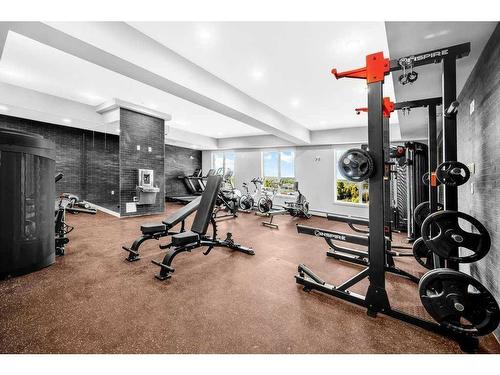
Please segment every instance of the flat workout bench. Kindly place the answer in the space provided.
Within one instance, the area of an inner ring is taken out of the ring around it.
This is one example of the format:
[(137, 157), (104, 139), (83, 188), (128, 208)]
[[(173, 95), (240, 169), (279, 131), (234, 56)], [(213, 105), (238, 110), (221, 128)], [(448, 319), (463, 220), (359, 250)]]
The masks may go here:
[[(152, 239), (159, 240), (159, 238), (185, 232), (185, 219), (192, 213), (197, 210), (202, 197), (200, 196), (167, 217), (160, 223), (149, 223), (141, 225), (141, 229), (142, 235), (134, 241), (130, 248), (122, 245), (122, 249), (130, 253), (126, 259), (131, 262), (140, 260), (139, 251), (139, 247), (144, 241)], [(171, 229), (179, 223), (181, 223), (180, 231), (171, 231)]]
[[(203, 254), (207, 256), (214, 247), (224, 247), (251, 255), (255, 254), (253, 249), (241, 246), (233, 241), (231, 233), (227, 233), (226, 238), (222, 240), (215, 238), (217, 226), (214, 216), (214, 209), (222, 180), (222, 176), (210, 176), (207, 180), (206, 188), (203, 193), (191, 229), (171, 236), (171, 244), (164, 246), (160, 246), (160, 248), (169, 248), (162, 262), (154, 261), (151, 262), (161, 267), (161, 271), (154, 276), (161, 280), (169, 279), (175, 270), (171, 265), (176, 255), (183, 252), (189, 252), (195, 248), (204, 247), (208, 248)], [(211, 236), (207, 235), (207, 231), (210, 224), (213, 226), (213, 232)]]

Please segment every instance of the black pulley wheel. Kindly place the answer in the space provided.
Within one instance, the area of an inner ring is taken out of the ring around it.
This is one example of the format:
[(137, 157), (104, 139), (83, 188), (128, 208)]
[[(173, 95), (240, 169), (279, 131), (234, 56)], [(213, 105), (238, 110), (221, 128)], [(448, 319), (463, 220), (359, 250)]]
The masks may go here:
[(350, 149), (343, 154), (339, 159), (338, 166), (340, 172), (348, 181), (359, 182), (366, 180), (372, 176), (374, 171), (374, 161), (369, 152), (362, 149)]
[[(491, 239), (487, 230), (478, 220), (471, 216), (462, 212), (446, 210), (436, 212), (428, 216), (424, 221), (421, 228), (422, 237), (427, 247), (442, 258), (461, 263), (468, 263), (475, 262), (483, 258), (489, 251), (491, 244)], [(462, 219), (475, 227), (478, 233), (474, 233), (463, 230), (459, 224), (459, 219)], [(473, 254), (461, 255), (459, 254), (455, 255), (457, 247), (468, 249)], [(432, 237), (430, 232), (432, 226)]]
[(436, 176), (439, 181), (445, 185), (454, 187), (459, 186), (465, 184), (469, 180), (470, 176), (470, 171), (466, 165), (457, 161), (447, 161), (442, 163), (437, 167), (436, 172)]
[(493, 296), (479, 281), (464, 273), (449, 269), (438, 268), (427, 272), (421, 279), (419, 283), (419, 293), (421, 301), (427, 311), (439, 324), (456, 333), (468, 336), (482, 336), (493, 332), (497, 327), (500, 321), (500, 313), (498, 304)]
[(414, 257), (419, 264), (426, 268), (430, 270), (434, 268), (433, 257), (433, 253), (425, 244), (422, 238), (420, 236), (413, 244), (412, 248)]
[[(430, 213), (430, 209), (428, 200), (424, 202), (422, 202), (418, 205), (416, 207), (414, 211), (414, 219), (415, 223), (419, 226), (421, 226), (423, 222), (427, 217)], [(437, 211), (441, 211), (443, 210), (443, 206), (441, 203), (437, 203)]]

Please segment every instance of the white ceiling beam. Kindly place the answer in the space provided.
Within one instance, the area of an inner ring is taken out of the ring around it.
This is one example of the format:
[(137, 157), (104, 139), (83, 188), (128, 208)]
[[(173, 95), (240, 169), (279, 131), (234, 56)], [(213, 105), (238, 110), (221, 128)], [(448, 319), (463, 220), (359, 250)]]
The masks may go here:
[(180, 129), (172, 127), (167, 125), (167, 121), (165, 124), (166, 132), (165, 139), (165, 143), (178, 146), (201, 150), (213, 150), (218, 148), (217, 139), (199, 134), (194, 133), (190, 132)]
[[(310, 140), (310, 130), (283, 115), (279, 112), (256, 100), (218, 78), (203, 70), (212, 80), (217, 79), (220, 87), (227, 91), (226, 96), (240, 103), (237, 109), (222, 102), (202, 94), (133, 63), (41, 22), (8, 22), (0, 24), (0, 38), (4, 35), (7, 29), (44, 44), (140, 82), (224, 115), (271, 134), (295, 144), (308, 144)], [(148, 48), (153, 40), (124, 23), (118, 23), (120, 27), (126, 27), (144, 38), (144, 42), (149, 41)], [(177, 60), (180, 56), (155, 41), (157, 47), (164, 54), (172, 53)], [(199, 75), (201, 68), (185, 59), (186, 64), (192, 64), (187, 68), (193, 70), (193, 74)], [(134, 53), (141, 53), (141, 43), (133, 45)]]
[(284, 147), (295, 146), (295, 144), (279, 138), (273, 135), (259, 135), (257, 136), (248, 136), (238, 137), (222, 138), (218, 139), (217, 148), (220, 149), (234, 149), (257, 148), (261, 148)]
[(128, 102), (117, 98), (115, 98), (107, 102), (101, 104), (96, 107), (96, 112), (100, 114), (104, 114), (111, 111), (121, 108), (129, 109), (129, 110), (167, 121), (171, 121), (172, 116), (169, 114), (148, 108), (144, 106), (133, 103)]

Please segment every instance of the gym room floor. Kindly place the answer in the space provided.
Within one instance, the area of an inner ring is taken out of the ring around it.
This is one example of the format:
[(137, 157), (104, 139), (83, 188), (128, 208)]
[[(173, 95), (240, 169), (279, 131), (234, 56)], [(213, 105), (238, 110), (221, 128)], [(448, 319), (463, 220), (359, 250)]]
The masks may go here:
[[(66, 255), (57, 259), (57, 263), (40, 271), (0, 282), (0, 352), (5, 353), (462, 353), (454, 341), (387, 317), (369, 318), (362, 308), (316, 292), (306, 293), (294, 281), (298, 263), (305, 263), (329, 282), (337, 283), (358, 272), (360, 268), (325, 257), (327, 246), (322, 239), (296, 233), (295, 224), (301, 221), (308, 225), (348, 231), (347, 225), (333, 223), (319, 217), (297, 221), (287, 216), (275, 218), (281, 229), (275, 230), (261, 227), (262, 218), (251, 214), (240, 214), (238, 219), (218, 222), (219, 238), (232, 231), (236, 241), (255, 249), (256, 255), (250, 256), (219, 247), (205, 257), (200, 249), (178, 256), (174, 263), (176, 271), (170, 280), (160, 282), (152, 276), (159, 270), (149, 261), (163, 259), (157, 241), (147, 241), (141, 248), (142, 260), (132, 263), (127, 263), (121, 245), (128, 245), (138, 236), (140, 223), (162, 220), (163, 215), (121, 219), (99, 212), (96, 216), (68, 215), (68, 223), (78, 228), (71, 233)], [(426, 314), (419, 301), (415, 284), (389, 274), (387, 288), (394, 306), (419, 315)], [(500, 348), (493, 335), (481, 338), (479, 351), (483, 353), (500, 353)], [(401, 267), (419, 275), (425, 272), (412, 258), (397, 262)], [(181, 206), (169, 203), (167, 213), (173, 212)], [(403, 235), (396, 240), (404, 244)]]

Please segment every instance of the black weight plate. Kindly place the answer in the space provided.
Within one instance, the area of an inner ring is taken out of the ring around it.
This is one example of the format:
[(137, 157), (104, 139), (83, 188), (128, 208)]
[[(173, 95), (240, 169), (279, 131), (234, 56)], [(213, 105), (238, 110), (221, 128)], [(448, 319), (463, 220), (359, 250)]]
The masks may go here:
[(489, 334), (497, 328), (500, 321), (500, 312), (498, 304), (493, 296), (479, 281), (464, 273), (448, 269), (441, 269), (429, 270), (421, 279), (419, 283), (419, 293), (421, 301), (426, 310), (439, 324), (456, 333), (468, 336), (481, 336)]
[[(430, 213), (429, 203), (430, 202), (426, 201), (421, 203), (415, 208), (414, 213), (414, 219), (415, 223), (419, 226), (421, 226), (423, 222), (427, 217)], [(438, 212), (443, 210), (443, 206), (441, 203), (437, 203), (437, 208)]]
[[(428, 248), (438, 255), (443, 258), (461, 263), (469, 263), (477, 261), (483, 258), (489, 251), (491, 244), (491, 239), (487, 230), (478, 220), (471, 216), (462, 212), (446, 210), (436, 212), (428, 216), (424, 221), (421, 228), (422, 237)], [(463, 219), (474, 226), (478, 233), (474, 233), (463, 230), (458, 223), (458, 219)], [(471, 251), (472, 255), (453, 255), (459, 247), (467, 249)], [(433, 229), (432, 238), (430, 232), (431, 225)]]
[(427, 247), (424, 242), (420, 236), (413, 244), (412, 248), (414, 256), (418, 263), (424, 267), (428, 269), (433, 269), (433, 252), (429, 249)]
[(465, 184), (469, 180), (470, 176), (470, 171), (466, 165), (457, 161), (447, 161), (442, 163), (437, 167), (436, 172), (436, 176), (439, 181), (445, 185), (454, 187), (459, 186)]
[(350, 181), (359, 182), (366, 180), (372, 176), (374, 171), (374, 161), (369, 152), (362, 149), (356, 149), (350, 149), (341, 156), (338, 161), (338, 168), (342, 176)]

